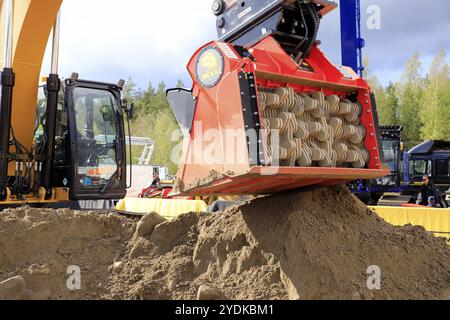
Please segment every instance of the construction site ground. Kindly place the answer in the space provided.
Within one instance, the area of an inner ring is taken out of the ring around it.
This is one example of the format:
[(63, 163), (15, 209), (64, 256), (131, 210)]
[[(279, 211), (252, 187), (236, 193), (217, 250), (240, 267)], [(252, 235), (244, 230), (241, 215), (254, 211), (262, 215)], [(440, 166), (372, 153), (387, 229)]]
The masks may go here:
[[(0, 213), (0, 299), (357, 299), (450, 299), (450, 248), (445, 239), (438, 238), (420, 227), (395, 227), (387, 223), (361, 203), (342, 186), (315, 188), (257, 199), (218, 213), (186, 214), (169, 222), (155, 214), (149, 214), (142, 219), (120, 215), (116, 213), (76, 212), (66, 209), (55, 210), (30, 208), (8, 209)], [(370, 287), (370, 270), (380, 270), (381, 288)], [(74, 289), (70, 284), (71, 270), (80, 269), (80, 287)]]

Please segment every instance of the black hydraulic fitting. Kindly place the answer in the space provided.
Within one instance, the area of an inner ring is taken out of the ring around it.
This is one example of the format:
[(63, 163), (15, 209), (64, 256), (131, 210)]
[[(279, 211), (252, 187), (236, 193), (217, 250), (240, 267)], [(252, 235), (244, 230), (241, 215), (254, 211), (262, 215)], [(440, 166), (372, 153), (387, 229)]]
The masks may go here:
[(218, 16), (224, 13), (226, 10), (227, 5), (226, 4), (223, 0), (215, 0), (212, 7), (214, 15)]

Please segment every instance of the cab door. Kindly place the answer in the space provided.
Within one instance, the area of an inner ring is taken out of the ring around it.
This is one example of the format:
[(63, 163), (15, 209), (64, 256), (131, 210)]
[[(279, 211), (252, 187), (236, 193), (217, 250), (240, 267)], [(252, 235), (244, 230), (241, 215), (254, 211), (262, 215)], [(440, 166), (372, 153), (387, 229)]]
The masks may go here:
[(442, 155), (438, 156), (434, 159), (433, 172), (433, 177), (435, 184), (441, 187), (443, 191), (447, 191), (447, 190), (450, 185), (450, 157), (448, 156)]
[(70, 130), (70, 138), (71, 180), (70, 184), (72, 200), (122, 199), (126, 194), (126, 151), (123, 114), (120, 101), (121, 95), (120, 90), (116, 85), (77, 80), (77, 81), (66, 80), (66, 99)]

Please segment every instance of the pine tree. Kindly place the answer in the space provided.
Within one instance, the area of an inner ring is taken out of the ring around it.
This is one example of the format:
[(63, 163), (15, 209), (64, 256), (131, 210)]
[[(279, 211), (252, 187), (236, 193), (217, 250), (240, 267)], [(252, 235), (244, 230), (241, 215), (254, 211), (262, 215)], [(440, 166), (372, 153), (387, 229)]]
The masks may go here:
[(384, 125), (395, 125), (399, 124), (399, 99), (398, 99), (395, 85), (391, 81), (384, 91), (385, 95), (384, 104), (378, 108), (379, 113), (380, 123)]
[(135, 96), (136, 90), (135, 92), (136, 84), (132, 79), (133, 78), (129, 77), (124, 86), (123, 91), (124, 98), (128, 100), (129, 101), (131, 101)]
[(378, 78), (374, 75), (367, 76), (369, 77), (367, 81), (373, 92), (375, 97), (377, 108), (379, 120), (380, 125), (387, 125), (391, 124), (390, 120), (386, 117), (386, 95), (385, 91), (383, 87), (379, 82)]
[(177, 81), (176, 88), (185, 88), (185, 86), (181, 79), (180, 79)]
[(162, 83), (159, 83), (158, 88), (154, 96), (152, 103), (152, 112), (155, 114), (163, 110), (170, 110), (170, 106), (166, 96), (166, 86), (164, 82), (160, 82)]
[(150, 105), (152, 100), (156, 93), (151, 82), (149, 82), (148, 86), (146, 91), (144, 91), (142, 99), (143, 104), (148, 106)]

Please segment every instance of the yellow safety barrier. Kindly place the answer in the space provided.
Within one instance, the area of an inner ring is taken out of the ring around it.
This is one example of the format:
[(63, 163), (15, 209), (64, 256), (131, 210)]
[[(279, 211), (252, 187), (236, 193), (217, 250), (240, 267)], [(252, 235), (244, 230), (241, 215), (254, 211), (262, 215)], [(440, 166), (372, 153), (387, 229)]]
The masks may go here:
[(194, 212), (207, 212), (207, 206), (204, 201), (190, 200), (182, 200), (172, 199), (168, 200), (162, 199), (149, 199), (127, 198), (120, 201), (116, 207), (116, 209), (121, 211), (145, 214), (151, 212), (155, 212), (168, 219), (174, 219), (183, 214)]
[(428, 231), (435, 233), (435, 236), (447, 238), (450, 245), (450, 209), (415, 208), (385, 207), (371, 207), (378, 215), (389, 223), (398, 226), (404, 226), (408, 224), (422, 226)]

